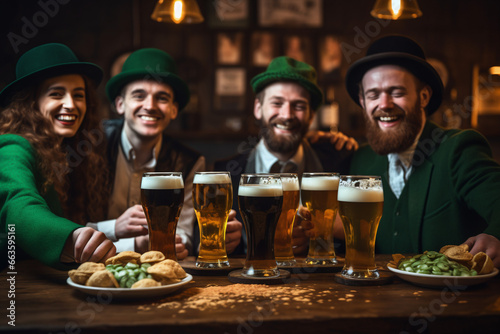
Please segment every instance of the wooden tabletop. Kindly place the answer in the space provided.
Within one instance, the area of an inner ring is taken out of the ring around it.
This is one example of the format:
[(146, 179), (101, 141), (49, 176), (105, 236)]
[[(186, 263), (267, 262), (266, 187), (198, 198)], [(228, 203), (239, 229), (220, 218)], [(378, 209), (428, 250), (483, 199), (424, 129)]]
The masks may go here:
[[(308, 271), (292, 274), (290, 283), (275, 285), (236, 285), (231, 283), (226, 276), (193, 276), (193, 280), (182, 288), (170, 295), (155, 299), (141, 300), (114, 300), (110, 298), (96, 298), (77, 291), (66, 283), (67, 274), (44, 266), (33, 260), (16, 263), (16, 275), (9, 275), (7, 269), (2, 272), (0, 304), (4, 314), (1, 319), (0, 330), (9, 332), (94, 333), (106, 332), (133, 333), (222, 333), (353, 333), (497, 333), (500, 326), (500, 278), (493, 278), (483, 284), (465, 289), (445, 288), (425, 288), (410, 284), (397, 278), (390, 284), (378, 286), (348, 286), (334, 282), (334, 273), (312, 273)], [(377, 263), (384, 266), (387, 262), (387, 256), (377, 256)], [(190, 258), (180, 262), (187, 266), (192, 265), (194, 259)], [(12, 321), (12, 314), (15, 320), (15, 328), (8, 324)]]

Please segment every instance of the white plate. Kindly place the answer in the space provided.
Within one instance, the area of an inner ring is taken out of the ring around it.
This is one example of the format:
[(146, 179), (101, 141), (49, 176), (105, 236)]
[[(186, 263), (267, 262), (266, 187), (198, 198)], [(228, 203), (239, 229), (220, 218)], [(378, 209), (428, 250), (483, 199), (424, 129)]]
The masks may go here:
[(181, 288), (192, 280), (192, 276), (189, 273), (181, 282), (156, 287), (140, 288), (135, 289), (125, 288), (108, 288), (87, 286), (75, 283), (68, 277), (66, 282), (71, 286), (84, 293), (102, 298), (108, 300), (113, 298), (122, 299), (136, 299), (157, 297), (169, 294)]
[(437, 288), (442, 287), (451, 287), (464, 286), (464, 287), (483, 283), (498, 274), (499, 271), (496, 267), (491, 273), (483, 275), (471, 276), (443, 276), (439, 275), (423, 274), (413, 273), (397, 269), (390, 266), (387, 266), (388, 269), (393, 272), (402, 279), (420, 286), (429, 287), (433, 287)]

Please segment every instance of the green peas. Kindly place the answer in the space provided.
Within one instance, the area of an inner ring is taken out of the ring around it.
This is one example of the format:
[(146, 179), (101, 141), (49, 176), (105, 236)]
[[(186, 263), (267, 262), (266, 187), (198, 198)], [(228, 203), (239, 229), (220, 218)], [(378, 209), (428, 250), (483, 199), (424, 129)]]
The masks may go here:
[(445, 255), (434, 251), (428, 251), (410, 258), (401, 261), (398, 267), (398, 269), (409, 272), (424, 274), (451, 276), (474, 276), (478, 273), (474, 270), (470, 270), (466, 267), (454, 261), (450, 261)]
[(142, 279), (147, 278), (152, 278), (152, 276), (147, 273), (147, 269), (152, 265), (148, 263), (140, 264), (130, 263), (130, 262), (123, 266), (119, 264), (115, 265), (107, 265), (106, 269), (112, 273), (119, 284), (121, 288), (129, 288), (136, 282)]

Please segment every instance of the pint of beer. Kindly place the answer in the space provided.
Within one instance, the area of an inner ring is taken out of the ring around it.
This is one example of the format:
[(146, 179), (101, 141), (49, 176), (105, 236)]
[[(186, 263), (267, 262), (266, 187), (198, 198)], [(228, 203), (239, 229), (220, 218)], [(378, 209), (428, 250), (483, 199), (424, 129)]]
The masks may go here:
[(339, 208), (339, 212), (343, 225), (345, 234), (346, 248), (345, 264), (341, 273), (344, 277), (360, 279), (374, 279), (379, 278), (379, 274), (376, 268), (375, 261), (375, 243), (378, 226), (383, 212), (383, 202), (384, 202), (381, 178), (377, 176), (341, 176), (338, 194)]
[(296, 263), (292, 248), (292, 230), (300, 199), (300, 188), (297, 174), (293, 173), (281, 173), (280, 175), (282, 183), (283, 193), (283, 202), (281, 214), (275, 231), (274, 250), (276, 261), (279, 266), (294, 266)]
[(141, 201), (148, 222), (149, 242), (149, 250), (154, 250), (161, 251), (167, 259), (177, 260), (175, 248), (175, 238), (178, 219), (183, 205), (184, 197), (184, 184), (181, 172), (149, 172), (143, 174), (141, 186)]
[(196, 266), (202, 268), (216, 268), (229, 267), (228, 258), (226, 252), (226, 244), (225, 240), (228, 217), (232, 206), (233, 201), (232, 186), (229, 172), (196, 172), (194, 177), (193, 186), (193, 203), (200, 231), (200, 244), (199, 255), (196, 262)]
[(339, 180), (339, 173), (304, 173), (302, 177), (301, 192), (301, 197), (302, 205), (308, 209), (311, 215), (311, 221), (313, 225), (311, 232), (308, 255), (306, 259), (306, 263), (316, 265), (333, 265), (337, 263), (334, 247), (334, 242), (333, 238), (334, 230), (334, 222), (337, 214), (338, 206), (337, 196)]
[(276, 227), (282, 210), (283, 194), (281, 180), (278, 174), (242, 174), (240, 181), (238, 195), (239, 208), (246, 230), (248, 243), (246, 260), (242, 271), (242, 275), (248, 277), (275, 277), (279, 276), (279, 272), (276, 262), (274, 252), (274, 239)]

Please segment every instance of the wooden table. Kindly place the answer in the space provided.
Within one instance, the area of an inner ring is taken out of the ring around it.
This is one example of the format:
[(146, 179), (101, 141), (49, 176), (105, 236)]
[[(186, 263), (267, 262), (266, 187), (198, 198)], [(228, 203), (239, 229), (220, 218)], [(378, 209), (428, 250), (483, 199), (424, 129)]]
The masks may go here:
[[(396, 278), (392, 284), (377, 286), (346, 286), (334, 282), (334, 273), (314, 273), (292, 274), (294, 282), (277, 286), (243, 286), (244, 296), (219, 295), (213, 305), (196, 303), (199, 294), (210, 289), (232, 289), (238, 287), (229, 282), (226, 276), (197, 276), (181, 290), (160, 299), (132, 301), (104, 300), (99, 301), (75, 290), (66, 284), (67, 274), (44, 266), (33, 260), (16, 263), (15, 287), (11, 285), (6, 270), (2, 272), (0, 305), (4, 313), (1, 319), (0, 330), (10, 332), (93, 333), (108, 332), (131, 333), (302, 333), (431, 333), (497, 333), (500, 328), (500, 278), (494, 278), (479, 286), (453, 290), (446, 288), (431, 289), (416, 286)], [(15, 302), (15, 327), (8, 326), (9, 304)], [(377, 262), (382, 265), (387, 264), (388, 256), (377, 256)], [(272, 292), (253, 295), (248, 292), (252, 290)], [(8, 295), (15, 288), (15, 297)], [(187, 258), (184, 263), (195, 260)]]

